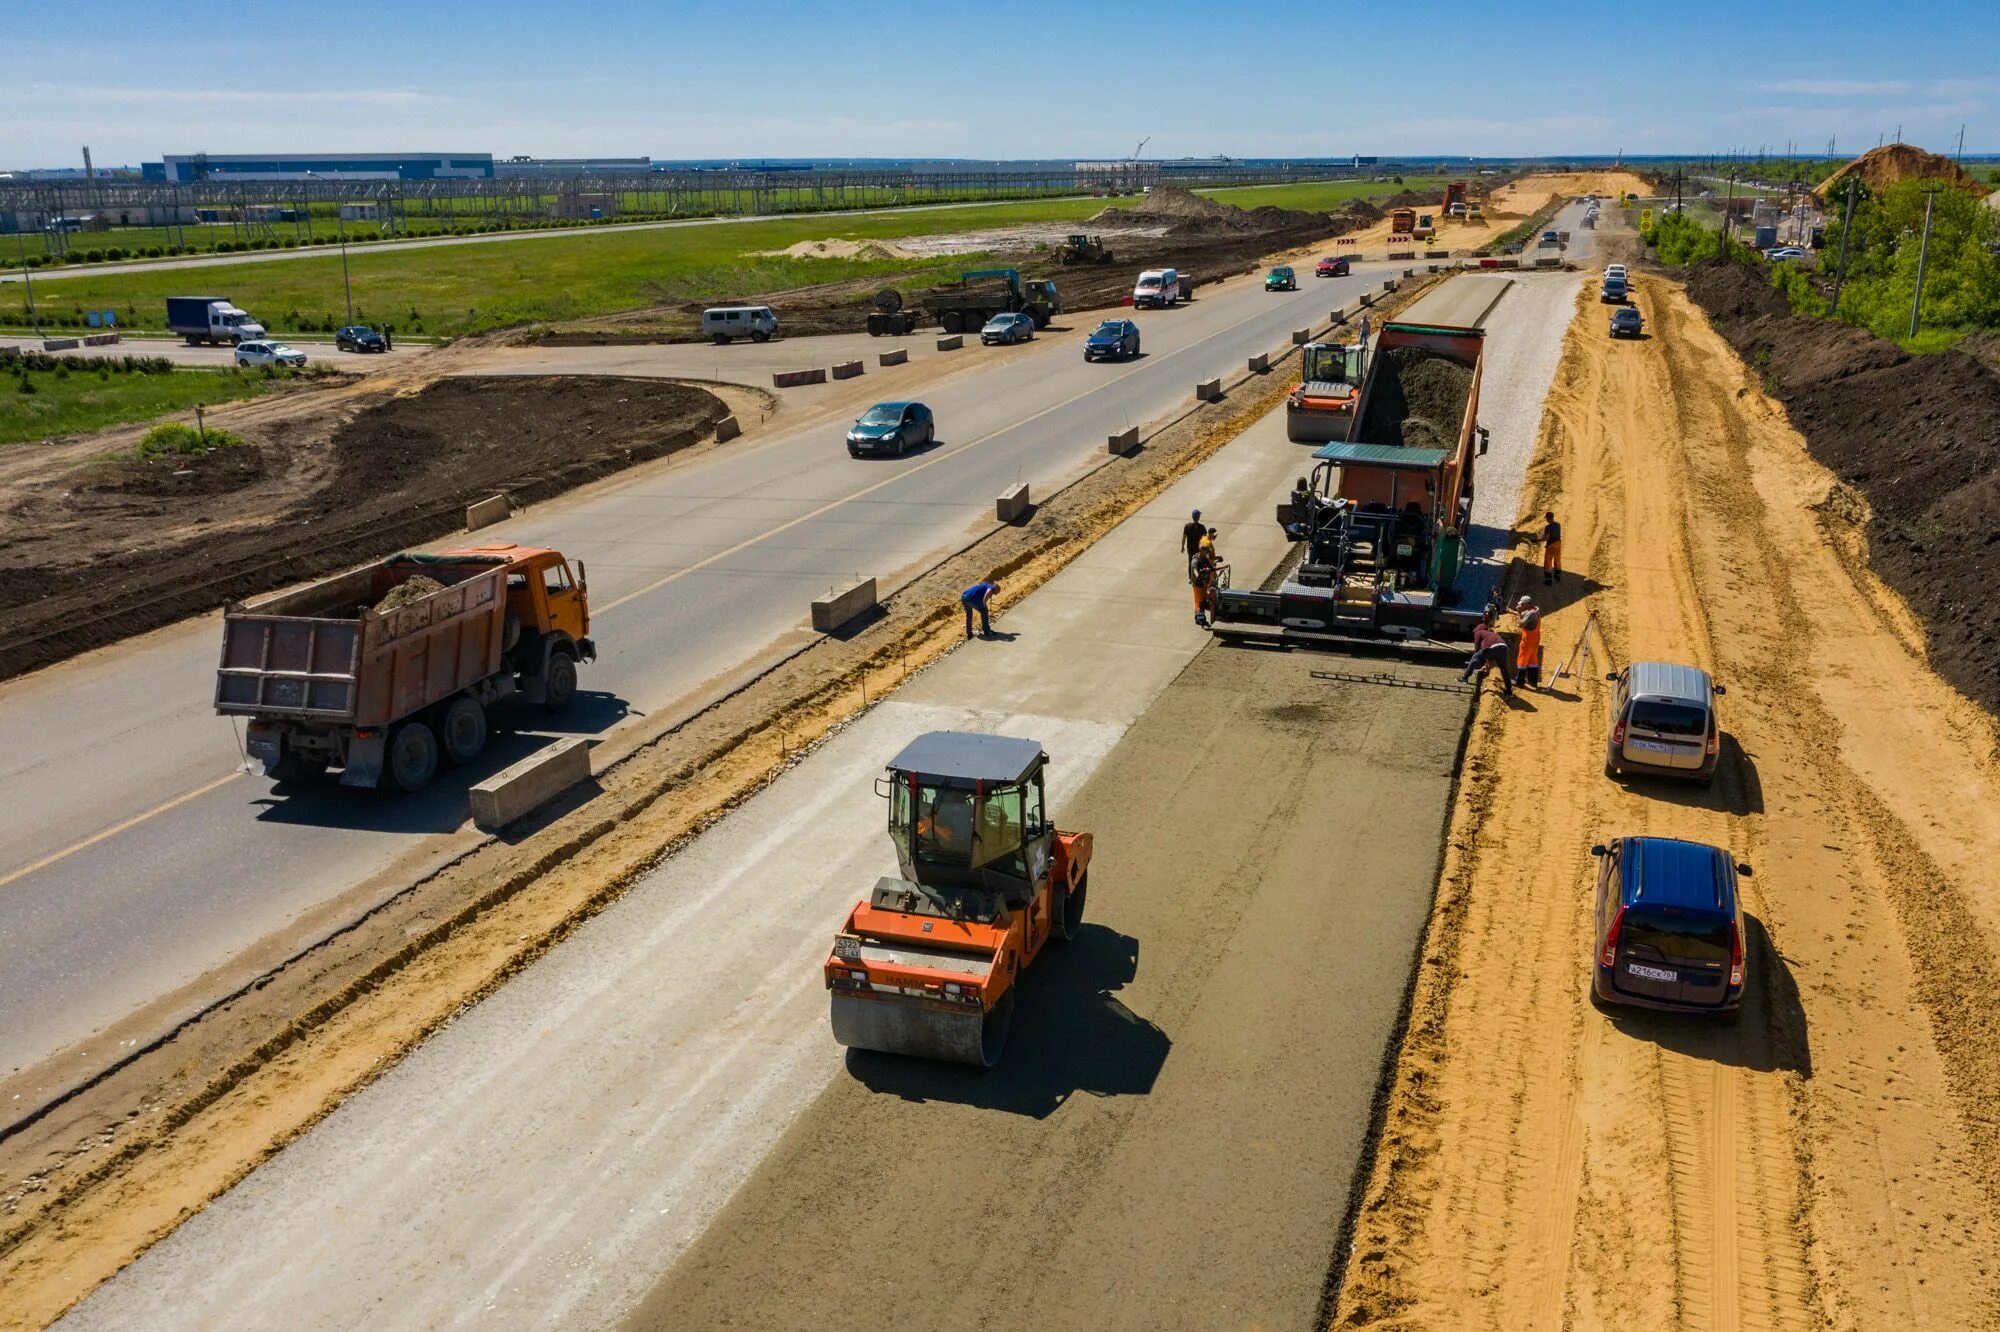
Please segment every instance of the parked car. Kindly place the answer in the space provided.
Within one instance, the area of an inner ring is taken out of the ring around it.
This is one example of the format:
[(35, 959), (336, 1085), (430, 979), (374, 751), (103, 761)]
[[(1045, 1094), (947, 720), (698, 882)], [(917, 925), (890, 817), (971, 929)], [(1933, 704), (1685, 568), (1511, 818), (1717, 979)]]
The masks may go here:
[(347, 326), (335, 331), (335, 343), (337, 350), (359, 353), (387, 352), (388, 346), (386, 337), (367, 326)]
[(1643, 327), (1642, 315), (1634, 306), (1622, 306), (1612, 312), (1609, 323), (1609, 335), (1614, 338), (1629, 337), (1637, 338), (1642, 335)]
[(981, 340), (984, 345), (1010, 344), (1031, 340), (1034, 336), (1035, 327), (1033, 317), (1024, 313), (1000, 313), (991, 317), (981, 329)]
[(1777, 262), (1806, 258), (1809, 252), (1807, 249), (1795, 246), (1773, 247), (1765, 252), (1766, 261)]
[(908, 449), (931, 443), (935, 437), (934, 418), (929, 408), (920, 402), (883, 402), (873, 406), (856, 421), (846, 435), (848, 453), (857, 458), (866, 453), (902, 456)]
[(777, 330), (777, 317), (769, 306), (734, 306), (705, 309), (701, 317), (701, 332), (719, 345), (726, 345), (738, 337), (748, 337), (757, 343), (767, 341)]
[(1605, 677), (1613, 685), (1610, 729), (1606, 744), (1605, 775), (1614, 778), (1631, 773), (1689, 778), (1707, 786), (1712, 780), (1719, 758), (1719, 730), (1714, 699), (1727, 691), (1700, 668), (1651, 661), (1637, 662)]
[(1270, 291), (1297, 291), (1297, 280), (1294, 270), (1288, 266), (1277, 266), (1270, 270), (1265, 280), (1265, 290)]
[(1666, 838), (1624, 837), (1590, 848), (1598, 861), (1591, 995), (1593, 1002), (1702, 1013), (1733, 1021), (1739, 1011), (1745, 979), (1745, 952), (1738, 877), (1751, 874), (1749, 865), (1734, 863), (1726, 851), (1709, 845)]
[(1084, 347), (1085, 362), (1102, 359), (1124, 360), (1137, 357), (1140, 351), (1141, 337), (1138, 325), (1131, 320), (1106, 320), (1087, 336)]
[(280, 366), (303, 367), (307, 362), (307, 355), (281, 342), (267, 341), (247, 341), (237, 345), (234, 354), (235, 363), (239, 366)]
[(1346, 256), (1329, 256), (1321, 259), (1314, 268), (1317, 277), (1336, 277), (1350, 275), (1350, 259)]

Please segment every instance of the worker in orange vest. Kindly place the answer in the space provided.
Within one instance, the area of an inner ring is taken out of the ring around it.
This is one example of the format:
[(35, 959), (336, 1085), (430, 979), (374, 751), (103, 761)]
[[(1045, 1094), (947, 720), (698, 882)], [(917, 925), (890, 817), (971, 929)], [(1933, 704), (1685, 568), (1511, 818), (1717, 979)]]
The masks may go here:
[(1553, 512), (1545, 512), (1545, 525), (1541, 533), (1543, 584), (1560, 583), (1562, 571), (1561, 567), (1562, 529)]
[(1541, 631), (1541, 613), (1531, 597), (1524, 594), (1517, 599), (1513, 609), (1520, 627), (1520, 636), (1515, 658), (1515, 682), (1526, 688), (1539, 690), (1542, 654)]

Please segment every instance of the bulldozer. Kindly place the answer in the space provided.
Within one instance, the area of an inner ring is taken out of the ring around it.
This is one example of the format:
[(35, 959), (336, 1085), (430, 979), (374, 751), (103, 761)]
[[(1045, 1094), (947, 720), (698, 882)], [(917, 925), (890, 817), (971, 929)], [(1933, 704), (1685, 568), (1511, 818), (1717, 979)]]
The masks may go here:
[(1365, 347), (1359, 343), (1308, 343), (1302, 349), (1302, 381), (1287, 398), (1287, 436), (1293, 442), (1327, 442), (1347, 439), (1365, 373)]
[(1100, 236), (1080, 234), (1073, 234), (1068, 236), (1058, 252), (1060, 261), (1064, 265), (1095, 264), (1108, 264), (1113, 262), (1114, 256), (1104, 245)]
[(889, 764), (876, 792), (888, 800), (888, 831), (897, 855), (899, 876), (883, 876), (843, 922), (824, 964), (833, 1036), (843, 1046), (991, 1068), (997, 1062), (1012, 1026), (1017, 979), (1049, 942), (1073, 939), (1082, 925), (1093, 844), (1091, 833), (1058, 831), (1046, 814), (1044, 780), (1047, 755), (1038, 741), (962, 732), (932, 732), (914, 738)]

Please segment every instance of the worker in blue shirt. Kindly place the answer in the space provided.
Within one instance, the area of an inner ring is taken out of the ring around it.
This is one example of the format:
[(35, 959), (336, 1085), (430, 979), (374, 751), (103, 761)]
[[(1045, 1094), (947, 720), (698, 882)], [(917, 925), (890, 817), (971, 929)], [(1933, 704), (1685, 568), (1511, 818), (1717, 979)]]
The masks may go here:
[(967, 640), (973, 637), (972, 623), (975, 609), (980, 617), (980, 637), (990, 636), (991, 631), (989, 613), (990, 598), (1000, 589), (997, 582), (985, 581), (967, 588), (961, 595), (961, 601), (965, 614), (965, 631)]

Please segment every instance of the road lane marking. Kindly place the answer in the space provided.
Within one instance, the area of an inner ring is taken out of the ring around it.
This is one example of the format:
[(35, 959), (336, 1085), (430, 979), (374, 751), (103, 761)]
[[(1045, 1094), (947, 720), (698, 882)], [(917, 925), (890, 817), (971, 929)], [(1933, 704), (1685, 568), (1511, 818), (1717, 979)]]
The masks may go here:
[[(593, 610), (593, 614), (604, 615), (634, 600), (650, 594), (758, 544), (901, 481), (919, 471), (936, 465), (1097, 393), (1113, 380), (1102, 382), (1042, 410), (899, 471), (893, 475), (819, 507), (641, 587)], [(1215, 337), (1223, 336), (1263, 317), (1269, 311), (1263, 309), (1217, 331), (1201, 341), (1162, 355), (1155, 366), (1134, 366), (1133, 373), (1160, 365), (1195, 349)]]
[(238, 770), (166, 801), (18, 869), (0, 876), (0, 889), (215, 790), (245, 774)]

